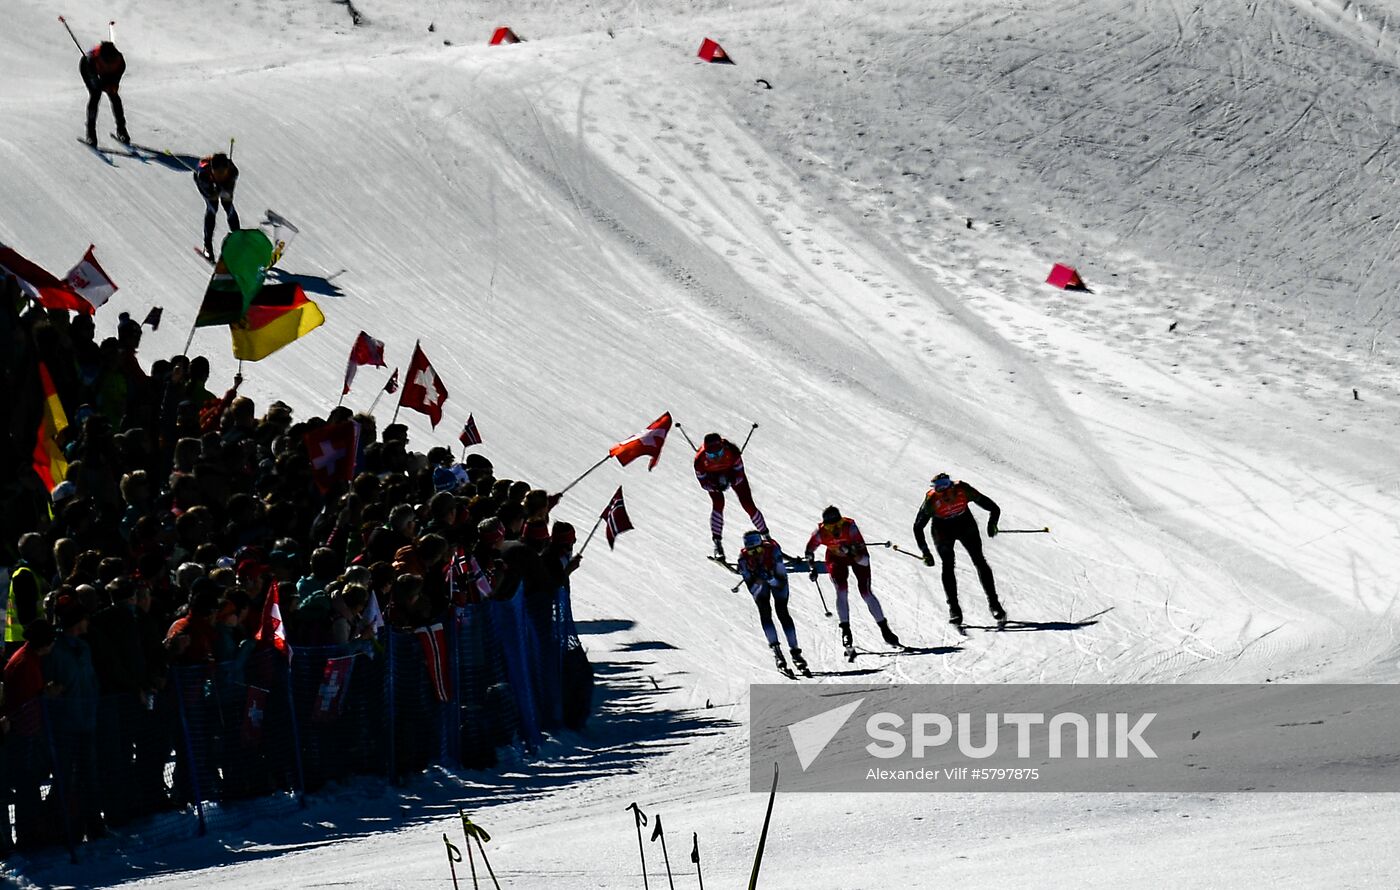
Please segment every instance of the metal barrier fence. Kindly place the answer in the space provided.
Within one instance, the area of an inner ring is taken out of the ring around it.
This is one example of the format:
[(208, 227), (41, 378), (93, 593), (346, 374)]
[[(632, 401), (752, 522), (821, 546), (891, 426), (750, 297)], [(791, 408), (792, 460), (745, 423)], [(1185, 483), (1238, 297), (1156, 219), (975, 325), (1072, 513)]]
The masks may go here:
[(497, 748), (519, 742), (533, 752), (547, 731), (563, 725), (567, 706), (566, 664), (580, 656), (566, 589), (457, 608), (440, 623), (410, 632), (382, 629), (377, 639), (344, 646), (293, 647), (290, 656), (273, 649), (245, 649), (231, 662), (169, 669), (164, 687), (153, 696), (111, 695), (98, 698), (40, 697), (15, 714), (0, 751), (0, 850), (11, 841), (21, 850), (61, 844), (72, 850), (83, 840), (162, 812), (187, 812), (189, 819), (151, 820), (132, 834), (142, 842), (157, 843), (206, 832), (211, 810), (233, 802), (272, 811), (301, 804), (306, 793), (351, 776), (377, 775), (393, 781), (436, 764), (484, 769), (494, 765)]

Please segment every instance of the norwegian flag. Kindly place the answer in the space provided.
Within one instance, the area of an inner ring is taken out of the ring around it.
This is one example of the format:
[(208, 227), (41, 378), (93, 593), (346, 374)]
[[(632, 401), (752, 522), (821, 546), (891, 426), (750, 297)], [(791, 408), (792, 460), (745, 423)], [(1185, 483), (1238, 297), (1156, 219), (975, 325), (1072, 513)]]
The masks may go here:
[(342, 423), (326, 424), (304, 434), (304, 441), (312, 466), (313, 479), (321, 492), (327, 492), (338, 483), (351, 481), (353, 477), (359, 439), (359, 425), (351, 420)]
[(416, 343), (414, 352), (406, 374), (400, 398), (399, 405), (423, 413), (429, 417), (434, 428), (438, 425), (442, 416), (443, 404), (448, 398), (448, 391), (438, 376), (422, 350), (420, 345)]
[(626, 511), (621, 487), (620, 486), (602, 513), (601, 518), (605, 526), (605, 536), (610, 549), (613, 549), (616, 538), (622, 533), (634, 528)]
[(316, 696), (312, 718), (315, 721), (329, 721), (340, 717), (346, 696), (354, 660), (354, 655), (327, 659), (323, 674), (323, 678)]
[(483, 602), (490, 598), (492, 592), (491, 583), (485, 572), (481, 570), (476, 558), (465, 553), (462, 549), (458, 548), (449, 562), (446, 571), (450, 594), (453, 604), (460, 605)]
[(474, 417), (470, 414), (459, 437), (459, 441), (463, 444), (464, 448), (472, 445), (481, 443), (482, 439), (474, 421)]
[(396, 392), (399, 388), (399, 369), (396, 368), (385, 385), (383, 391), (390, 394)]
[(90, 245), (83, 257), (66, 275), (65, 282), (80, 296), (95, 308), (100, 307), (118, 290), (117, 286), (104, 271), (94, 256), (94, 246)]
[(241, 741), (248, 746), (256, 746), (261, 740), (269, 690), (254, 686), (248, 685), (245, 701), (245, 717), (241, 730)]
[(646, 455), (650, 455), (649, 471), (656, 466), (667, 435), (673, 425), (671, 416), (668, 411), (647, 427), (645, 431), (612, 446), (609, 452), (610, 456), (616, 457), (621, 465), (625, 466), (637, 458)]
[(449, 665), (444, 624), (436, 623), (429, 626), (416, 628), (414, 632), (422, 647), (431, 686), (439, 702), (446, 703), (450, 701), (451, 690), (450, 686)]
[(362, 330), (353, 345), (348, 359), (342, 395), (349, 394), (352, 382), (360, 365), (370, 365), (378, 367), (385, 367), (384, 357), (384, 343), (370, 336)]
[(260, 626), (255, 638), (261, 646), (270, 645), (282, 652), (289, 652), (280, 606), (279, 588), (280, 582), (274, 581), (267, 594)]

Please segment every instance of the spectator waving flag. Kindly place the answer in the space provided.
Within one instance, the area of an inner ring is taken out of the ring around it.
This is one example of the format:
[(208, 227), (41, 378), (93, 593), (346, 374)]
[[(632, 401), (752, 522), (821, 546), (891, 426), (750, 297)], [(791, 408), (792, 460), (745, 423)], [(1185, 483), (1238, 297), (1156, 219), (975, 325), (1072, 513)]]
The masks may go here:
[(606, 507), (603, 512), (601, 518), (605, 526), (605, 537), (611, 550), (614, 546), (615, 540), (621, 533), (633, 529), (630, 519), (626, 511), (621, 487), (620, 486)]
[(416, 343), (411, 362), (405, 376), (399, 403), (400, 407), (406, 407), (427, 415), (431, 420), (431, 424), (435, 428), (441, 420), (443, 405), (449, 396), (447, 390), (423, 352), (420, 345)]
[(370, 365), (378, 367), (385, 367), (383, 342), (371, 337), (366, 332), (361, 331), (352, 347), (346, 369), (342, 395), (349, 394), (358, 367), (362, 365)]
[(33, 467), (46, 486), (47, 490), (51, 491), (66, 479), (68, 465), (63, 451), (58, 444), (58, 438), (68, 426), (66, 415), (47, 367), (41, 359), (37, 365), (42, 389), (43, 405), (35, 438), (35, 446), (33, 454)]
[(643, 456), (650, 456), (649, 471), (656, 466), (667, 435), (673, 425), (671, 416), (668, 411), (647, 427), (645, 431), (616, 444), (609, 451), (610, 456), (616, 457), (621, 465), (625, 466), (637, 458)]
[(399, 388), (399, 370), (397, 367), (386, 382), (383, 391), (390, 394), (396, 392)]
[(280, 582), (274, 581), (267, 593), (260, 625), (255, 638), (261, 646), (271, 646), (282, 652), (289, 652), (285, 629), (280, 608), (279, 586)]
[(459, 440), (465, 448), (475, 444), (480, 444), (482, 440), (478, 430), (474, 421), (474, 417), (470, 414), (459, 437)]

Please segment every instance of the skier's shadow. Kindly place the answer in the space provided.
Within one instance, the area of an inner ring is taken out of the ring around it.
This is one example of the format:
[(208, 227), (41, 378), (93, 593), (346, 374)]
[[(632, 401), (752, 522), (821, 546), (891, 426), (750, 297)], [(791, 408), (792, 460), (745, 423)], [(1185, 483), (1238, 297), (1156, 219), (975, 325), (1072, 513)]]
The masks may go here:
[(280, 283), (297, 283), (306, 293), (324, 296), (340, 297), (344, 296), (343, 291), (326, 277), (291, 273), (279, 268), (273, 268), (270, 275)]
[[(1007, 622), (1000, 632), (1004, 633), (1019, 632), (1052, 631), (1070, 631), (1092, 626), (1098, 624), (1097, 620), (1069, 621), (1057, 621), (1041, 622), (1012, 620)], [(998, 631), (997, 627), (989, 625), (965, 625), (966, 628), (988, 631)]]
[(875, 668), (855, 668), (847, 670), (841, 670), (827, 671), (815, 670), (811, 672), (814, 677), (839, 677), (862, 676), (876, 674), (880, 673), (880, 670)]
[(963, 651), (963, 647), (958, 645), (950, 646), (918, 647), (912, 646), (892, 651), (880, 651), (858, 650), (861, 656), (892, 657), (903, 655), (945, 655)]

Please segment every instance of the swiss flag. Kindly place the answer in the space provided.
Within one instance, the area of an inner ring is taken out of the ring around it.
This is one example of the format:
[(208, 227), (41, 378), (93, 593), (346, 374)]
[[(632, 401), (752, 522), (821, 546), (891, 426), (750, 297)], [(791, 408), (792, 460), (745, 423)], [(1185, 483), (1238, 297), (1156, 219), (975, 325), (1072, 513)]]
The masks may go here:
[(354, 656), (328, 658), (324, 668), (322, 681), (316, 696), (312, 718), (315, 721), (328, 721), (339, 717), (342, 711), (353, 666)]
[(338, 483), (352, 481), (358, 447), (359, 425), (351, 420), (343, 423), (325, 424), (304, 434), (304, 442), (312, 464), (313, 478), (319, 490), (324, 493), (330, 490)]
[(643, 432), (614, 445), (609, 452), (610, 456), (616, 457), (621, 465), (625, 466), (637, 458), (646, 455), (651, 457), (648, 469), (655, 468), (667, 435), (673, 425), (671, 416), (668, 411), (655, 421)]
[(622, 533), (634, 528), (626, 511), (621, 487), (620, 486), (601, 515), (605, 528), (605, 536), (611, 550), (614, 546), (615, 540)]
[(361, 331), (352, 347), (347, 365), (342, 395), (348, 394), (357, 369), (360, 365), (372, 365), (378, 367), (386, 366), (384, 360), (384, 343)]
[(241, 739), (244, 745), (255, 746), (261, 741), (267, 705), (268, 690), (252, 685), (248, 685), (245, 703), (245, 717), (241, 731)]
[(448, 399), (448, 391), (425, 356), (420, 345), (416, 342), (414, 353), (403, 382), (399, 405), (428, 415), (434, 429), (441, 420), (443, 403)]
[(288, 652), (288, 646), (280, 608), (279, 586), (280, 582), (274, 581), (267, 594), (260, 625), (255, 638), (261, 646), (270, 645), (282, 652)]

